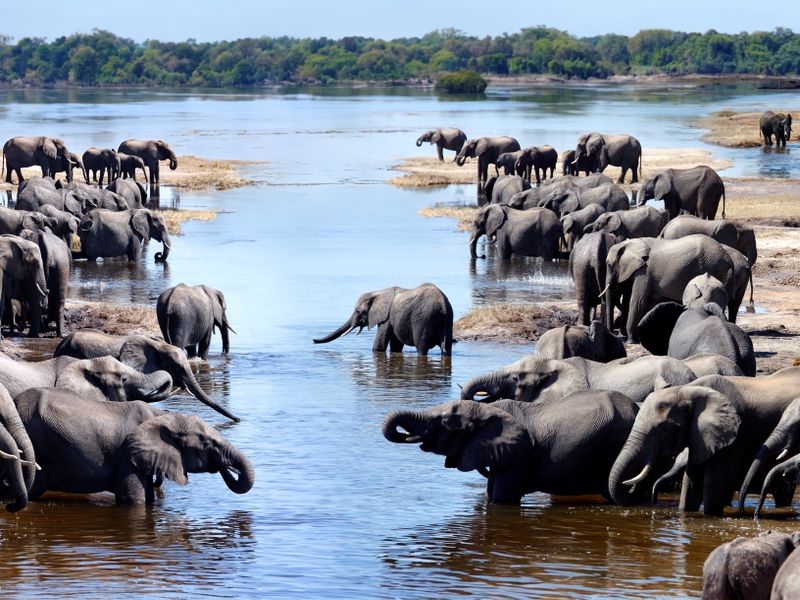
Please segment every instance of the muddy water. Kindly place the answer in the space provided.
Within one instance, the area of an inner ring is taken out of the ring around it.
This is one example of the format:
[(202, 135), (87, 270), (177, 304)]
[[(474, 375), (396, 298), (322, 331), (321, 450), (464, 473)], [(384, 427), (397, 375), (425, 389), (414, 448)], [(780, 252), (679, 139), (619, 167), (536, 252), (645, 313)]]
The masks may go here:
[[(213, 223), (187, 223), (165, 266), (153, 262), (154, 243), (141, 262), (76, 263), (71, 293), (75, 297), (119, 303), (153, 304), (161, 289), (179, 282), (208, 284), (225, 291), (234, 328), (230, 355), (222, 358), (216, 338), (208, 364), (196, 365), (201, 383), (243, 421), (232, 425), (189, 397), (172, 397), (166, 407), (197, 413), (216, 425), (253, 460), (257, 475), (255, 488), (243, 497), (231, 494), (217, 475), (193, 475), (185, 488), (167, 481), (155, 507), (110, 507), (108, 497), (51, 497), (15, 515), (0, 513), (0, 541), (6, 557), (0, 564), (0, 590), (14, 597), (46, 592), (86, 598), (135, 593), (154, 597), (219, 596), (330, 597), (441, 597), (469, 594), (497, 597), (696, 597), (703, 559), (717, 543), (758, 529), (749, 519), (678, 516), (669, 500), (660, 506), (625, 509), (582, 500), (529, 495), (518, 508), (485, 506), (482, 477), (443, 469), (443, 459), (383, 440), (379, 426), (386, 413), (401, 407), (426, 408), (457, 397), (459, 381), (522, 357), (531, 346), (459, 342), (451, 358), (371, 354), (372, 331), (315, 347), (310, 339), (334, 329), (346, 319), (359, 293), (388, 286), (435, 282), (448, 294), (457, 316), (478, 305), (567, 297), (573, 293), (562, 262), (469, 260), (466, 238), (448, 219), (422, 219), (416, 212), (430, 204), (472, 201), (473, 185), (426, 191), (398, 190), (383, 183), (398, 158), (429, 151), (412, 145), (420, 130), (439, 123), (457, 124), (471, 133), (514, 132), (520, 139), (566, 146), (584, 129), (634, 130), (656, 147), (700, 145), (684, 120), (720, 107), (757, 102), (750, 88), (652, 90), (590, 88), (498, 92), (483, 102), (442, 101), (428, 94), (359, 92), (268, 94), (177, 94), (129, 91), (18, 93), (0, 94), (0, 139), (23, 133), (55, 132), (74, 148), (111, 145), (131, 136), (167, 138), (180, 154), (268, 161), (253, 175), (268, 183), (232, 191), (180, 194), (180, 207), (224, 210)], [(743, 174), (758, 174), (758, 154), (742, 154), (736, 168)], [(768, 522), (762, 528), (793, 530), (793, 522)], [(764, 100), (781, 107), (787, 100), (773, 93)]]

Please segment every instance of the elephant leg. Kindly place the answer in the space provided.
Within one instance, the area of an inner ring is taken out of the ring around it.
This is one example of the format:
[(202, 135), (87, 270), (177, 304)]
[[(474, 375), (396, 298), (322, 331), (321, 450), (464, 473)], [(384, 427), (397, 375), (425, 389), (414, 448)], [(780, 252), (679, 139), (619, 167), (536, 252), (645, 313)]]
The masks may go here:
[(513, 471), (507, 473), (491, 474), (487, 483), (487, 495), (489, 500), (495, 504), (520, 504), (523, 493), (520, 484), (518, 474)]
[(120, 504), (142, 504), (146, 503), (151, 504), (154, 502), (154, 495), (152, 483), (152, 477), (145, 476), (144, 474), (135, 470), (131, 466), (130, 470), (126, 468), (124, 473), (120, 475), (116, 485), (115, 494), (116, 502)]
[(389, 345), (391, 336), (390, 327), (385, 324), (380, 324), (378, 326), (373, 346), (373, 352), (385, 352)]
[(129, 261), (136, 261), (139, 256), (141, 243), (135, 235), (131, 235), (131, 238), (129, 242), (127, 255)]
[(391, 336), (389, 343), (389, 348), (391, 353), (401, 353), (403, 349), (404, 343), (395, 336)]
[(438, 160), (443, 163), (443, 147), (441, 144), (437, 144), (437, 152)]
[(208, 359), (207, 358), (210, 346), (212, 333), (210, 329), (206, 334), (200, 341), (198, 345), (198, 354), (204, 361)]
[[(18, 184), (24, 181), (24, 178), (22, 174), (20, 166), (15, 169), (16, 171), (18, 180)], [(10, 172), (9, 175), (8, 182), (11, 183)]]
[(197, 356), (197, 348), (195, 344), (191, 344), (193, 345), (185, 346), (185, 350), (187, 353), (188, 358), (193, 358)]
[(729, 505), (735, 488), (736, 474), (735, 466), (739, 461), (730, 459), (730, 455), (727, 460), (719, 460), (720, 457), (715, 457), (710, 460), (705, 473), (703, 483), (703, 511), (705, 515), (722, 516), (725, 507)]
[(774, 488), (770, 490), (774, 499), (776, 507), (786, 507), (791, 506), (795, 491), (796, 486), (782, 479), (778, 478), (775, 483)]

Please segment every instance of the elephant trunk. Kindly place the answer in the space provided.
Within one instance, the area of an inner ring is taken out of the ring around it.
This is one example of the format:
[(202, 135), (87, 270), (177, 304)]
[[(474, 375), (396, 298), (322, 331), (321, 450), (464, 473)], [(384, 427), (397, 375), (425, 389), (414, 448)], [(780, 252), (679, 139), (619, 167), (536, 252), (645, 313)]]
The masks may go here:
[(171, 239), (167, 230), (165, 228), (162, 233), (161, 240), (163, 244), (163, 252), (156, 252), (155, 257), (154, 256), (156, 262), (166, 262), (170, 252), (171, 246)]
[[(4, 460), (6, 464), (7, 476), (10, 486), (10, 495), (13, 501), (5, 506), (11, 512), (17, 512), (26, 506), (28, 499), (28, 488), (20, 459), (19, 453), (16, 442), (12, 435), (4, 428), (0, 426), (0, 449), (4, 454)], [(30, 457), (26, 457), (29, 462), (34, 460), (32, 448)], [(25, 451), (23, 448), (23, 455)]]
[(424, 136), (422, 136), (416, 140), (416, 146), (420, 148), (424, 140), (423, 139)]
[(488, 395), (480, 399), (484, 401), (492, 401), (503, 398), (513, 399), (515, 396), (515, 384), (511, 382), (509, 378), (505, 378), (497, 372), (493, 372), (486, 375), (477, 376), (472, 378), (463, 386), (461, 394), (461, 399), (475, 400), (475, 395), (481, 392)]
[(188, 365), (180, 377), (175, 377), (175, 382), (187, 389), (191, 394), (203, 403), (233, 421), (238, 422), (241, 420), (221, 406), (210, 397), (206, 393), (200, 386)]
[(219, 471), (228, 488), (233, 492), (237, 494), (243, 494), (249, 491), (253, 486), (255, 477), (253, 466), (247, 457), (238, 449), (231, 444), (227, 444), (222, 451), (220, 461)]
[(772, 489), (779, 477), (786, 477), (792, 482), (796, 482), (798, 467), (800, 464), (800, 455), (796, 455), (771, 469), (764, 480), (758, 504), (754, 514), (754, 518), (758, 518), (766, 498), (767, 493)]
[(637, 479), (644, 473), (647, 466), (652, 464), (649, 454), (646, 458), (642, 458), (645, 437), (634, 429), (616, 459), (609, 474), (608, 488), (611, 499), (618, 505), (626, 505), (633, 502), (632, 489), (629, 484), (632, 478)]
[(356, 327), (354, 316), (350, 316), (352, 317), (336, 330), (328, 335), (321, 338), (312, 339), (314, 344), (321, 344), (328, 343), (350, 332), (354, 328)]
[(457, 166), (462, 167), (464, 164), (466, 160), (466, 156), (460, 154), (456, 157), (455, 161), (457, 165)]
[(26, 489), (30, 490), (34, 479), (36, 470), (35, 465), (35, 458), (34, 447), (10, 396), (7, 396), (7, 402), (2, 402), (3, 408), (0, 412), (0, 418), (4, 427), (12, 437), (27, 463), (23, 468)]
[(787, 447), (789, 432), (784, 429), (780, 429), (776, 429), (763, 444), (758, 451), (739, 489), (738, 502), (738, 510), (742, 513), (746, 497), (754, 481), (762, 473), (764, 468), (767, 463), (775, 458), (783, 448)]
[[(388, 415), (385, 419), (382, 425), (382, 433), (387, 440), (394, 443), (419, 443), (430, 430), (430, 425), (429, 421), (421, 412), (397, 411)], [(398, 431), (398, 427), (406, 431), (404, 432)]]
[(146, 402), (156, 402), (164, 399), (169, 396), (173, 386), (173, 381), (171, 376), (167, 371), (161, 370), (150, 373), (142, 374), (138, 377), (133, 378), (129, 377), (125, 385), (124, 396), (118, 400), (120, 401), (141, 399)]

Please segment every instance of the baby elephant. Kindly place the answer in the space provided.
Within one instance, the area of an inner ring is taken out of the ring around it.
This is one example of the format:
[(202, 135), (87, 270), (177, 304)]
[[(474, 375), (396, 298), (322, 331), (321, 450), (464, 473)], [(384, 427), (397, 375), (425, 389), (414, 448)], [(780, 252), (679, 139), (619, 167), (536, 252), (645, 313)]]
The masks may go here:
[(186, 350), (190, 358), (198, 356), (205, 361), (207, 358), (212, 335), (218, 327), (222, 335), (223, 353), (229, 353), (229, 330), (235, 332), (228, 322), (226, 314), (226, 304), (224, 295), (220, 291), (205, 285), (190, 286), (181, 283), (162, 292), (157, 301), (157, 317), (162, 334), (166, 342)]
[(543, 358), (562, 359), (573, 357), (581, 357), (600, 362), (606, 362), (627, 356), (624, 344), (621, 339), (611, 333), (602, 321), (594, 320), (589, 326), (577, 325), (565, 325), (561, 327), (551, 329), (542, 334), (536, 344), (535, 355)]
[(360, 332), (365, 327), (378, 327), (373, 347), (373, 352), (385, 352), (388, 346), (391, 352), (401, 352), (404, 345), (415, 346), (419, 355), (426, 355), (431, 348), (439, 346), (443, 355), (450, 355), (452, 346), (453, 310), (445, 294), (433, 284), (426, 283), (412, 289), (393, 287), (362, 294), (357, 301), (355, 308), (349, 319), (335, 331), (325, 337), (312, 340), (318, 344), (330, 342), (348, 333), (358, 326)]

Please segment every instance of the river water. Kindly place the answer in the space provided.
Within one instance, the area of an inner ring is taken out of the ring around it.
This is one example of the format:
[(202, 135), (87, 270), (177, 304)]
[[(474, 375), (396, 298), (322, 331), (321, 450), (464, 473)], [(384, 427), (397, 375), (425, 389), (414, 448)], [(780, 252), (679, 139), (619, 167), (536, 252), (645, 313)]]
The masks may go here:
[[(554, 499), (542, 494), (526, 495), (521, 507), (486, 506), (481, 475), (444, 469), (442, 458), (384, 441), (379, 428), (385, 414), (400, 407), (430, 407), (458, 396), (458, 382), (526, 355), (532, 346), (459, 342), (452, 357), (372, 354), (372, 331), (315, 347), (310, 339), (335, 329), (347, 318), (358, 295), (368, 290), (433, 281), (448, 294), (457, 318), (474, 306), (573, 296), (564, 264), (547, 264), (540, 273), (532, 259), (501, 265), (490, 258), (471, 265), (465, 236), (447, 219), (423, 219), (417, 211), (432, 204), (474, 202), (474, 185), (419, 191), (398, 189), (385, 183), (402, 156), (435, 155), (431, 146), (414, 147), (419, 132), (436, 125), (456, 125), (472, 136), (510, 133), (526, 145), (549, 143), (563, 151), (584, 131), (631, 132), (648, 148), (704, 147), (688, 121), (721, 108), (758, 111), (791, 104), (792, 97), (743, 85), (700, 87), (586, 86), (493, 89), (484, 101), (444, 100), (428, 92), (400, 90), (294, 90), (266, 93), (115, 91), (0, 92), (0, 138), (44, 133), (61, 136), (72, 149), (112, 146), (129, 137), (166, 139), (180, 155), (262, 161), (248, 170), (257, 185), (222, 192), (161, 192), (182, 207), (222, 210), (215, 222), (187, 222), (165, 266), (153, 262), (154, 243), (139, 264), (115, 261), (75, 265), (70, 295), (93, 300), (153, 305), (162, 289), (180, 282), (211, 285), (225, 292), (234, 329), (229, 357), (220, 356), (220, 340), (215, 338), (208, 364), (196, 365), (202, 385), (243, 420), (233, 425), (189, 397), (173, 397), (164, 406), (198, 414), (219, 427), (254, 463), (257, 481), (251, 493), (235, 497), (214, 474), (193, 475), (185, 488), (167, 481), (155, 507), (110, 507), (107, 497), (57, 497), (34, 503), (19, 514), (0, 513), (0, 590), (10, 596), (55, 595), (105, 598), (119, 593), (161, 597), (214, 596), (433, 598), (469, 595), (499, 597), (693, 597), (700, 590), (702, 564), (709, 551), (720, 542), (765, 528), (792, 530), (791, 521), (755, 525), (749, 519), (680, 516), (669, 499), (657, 507), (622, 508), (599, 504), (596, 499)], [(729, 175), (798, 177), (797, 154), (713, 148), (714, 153), (736, 161)]]

